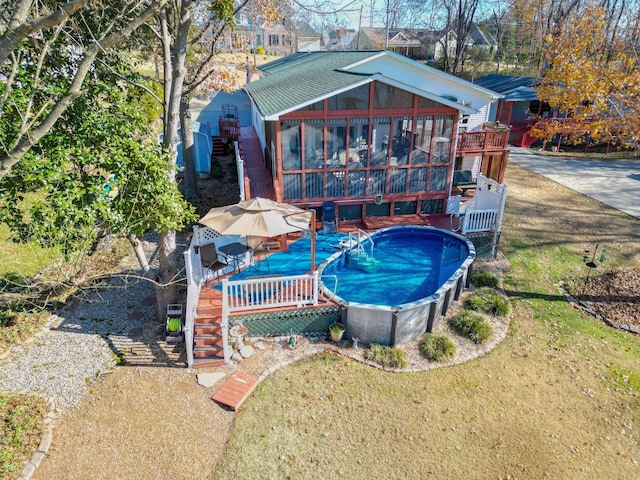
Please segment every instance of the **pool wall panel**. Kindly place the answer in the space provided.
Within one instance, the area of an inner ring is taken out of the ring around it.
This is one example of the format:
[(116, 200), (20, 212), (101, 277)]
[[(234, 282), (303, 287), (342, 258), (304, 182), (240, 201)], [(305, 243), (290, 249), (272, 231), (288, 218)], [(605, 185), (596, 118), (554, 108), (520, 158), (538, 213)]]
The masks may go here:
[(392, 315), (393, 311), (391, 309), (372, 306), (353, 306), (349, 305), (347, 309), (347, 316), (345, 337), (348, 339), (354, 338), (358, 338), (361, 343), (366, 344), (375, 343), (383, 345), (389, 345), (391, 336)]
[(401, 344), (411, 342), (426, 332), (430, 310), (430, 303), (428, 304), (423, 304), (409, 310), (400, 310), (398, 313), (398, 319), (395, 340), (395, 344)]

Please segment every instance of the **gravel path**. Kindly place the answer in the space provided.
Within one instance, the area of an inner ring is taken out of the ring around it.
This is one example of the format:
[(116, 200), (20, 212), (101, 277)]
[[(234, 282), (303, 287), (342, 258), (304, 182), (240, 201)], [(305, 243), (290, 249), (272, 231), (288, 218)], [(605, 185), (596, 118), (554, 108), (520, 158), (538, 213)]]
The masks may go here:
[[(112, 371), (122, 358), (132, 365), (184, 365), (181, 351), (171, 351), (163, 341), (163, 326), (157, 323), (154, 291), (148, 282), (123, 278), (115, 278), (95, 289), (85, 290), (49, 319), (46, 327), (27, 343), (11, 348), (8, 355), (0, 361), (0, 390), (28, 393), (37, 392), (48, 399), (57, 412), (64, 411), (76, 405), (86, 396), (92, 382), (104, 374)], [(125, 270), (132, 267), (133, 258), (124, 258), (122, 266)], [(155, 244), (149, 243), (147, 247), (152, 254)]]
[[(0, 362), (0, 390), (23, 392), (36, 392), (48, 398), (58, 411), (74, 406), (85, 396), (91, 383), (101, 375), (111, 371), (119, 361), (119, 355), (126, 355), (135, 350), (134, 345), (140, 340), (149, 327), (154, 331), (155, 304), (145, 299), (154, 293), (147, 283), (127, 285), (121, 280), (114, 280), (107, 288), (86, 292), (83, 297), (79, 298), (49, 319), (48, 326), (28, 343), (11, 349), (9, 356)], [(123, 297), (128, 304), (122, 304)]]

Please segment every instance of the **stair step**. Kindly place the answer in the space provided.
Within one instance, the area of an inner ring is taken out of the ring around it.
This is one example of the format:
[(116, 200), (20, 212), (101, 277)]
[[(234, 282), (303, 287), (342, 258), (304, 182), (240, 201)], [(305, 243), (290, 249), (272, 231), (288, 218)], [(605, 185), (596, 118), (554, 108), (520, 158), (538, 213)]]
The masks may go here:
[(206, 345), (202, 346), (194, 346), (194, 358), (204, 358), (219, 357), (224, 358), (223, 347), (220, 345)]
[(222, 339), (221, 335), (217, 334), (196, 334), (194, 341), (196, 346), (217, 345), (222, 346)]
[(218, 324), (201, 324), (199, 323), (194, 325), (194, 332), (196, 336), (203, 335), (211, 335), (215, 334), (220, 335), (222, 334), (222, 327)]
[(193, 368), (202, 368), (220, 366), (225, 364), (225, 361), (223, 357), (212, 357), (210, 358), (195, 358), (193, 362)]

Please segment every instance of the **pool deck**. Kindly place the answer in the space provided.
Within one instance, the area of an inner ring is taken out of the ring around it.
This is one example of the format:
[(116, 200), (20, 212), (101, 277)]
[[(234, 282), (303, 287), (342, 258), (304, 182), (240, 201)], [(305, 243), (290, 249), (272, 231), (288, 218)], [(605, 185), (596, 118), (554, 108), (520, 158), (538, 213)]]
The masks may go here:
[[(315, 267), (339, 250), (336, 246), (340, 237), (360, 228), (367, 231), (372, 231), (393, 226), (408, 225), (431, 226), (451, 231), (451, 218), (447, 215), (430, 215), (412, 214), (389, 217), (370, 217), (358, 222), (344, 222), (338, 227), (339, 233), (333, 236), (323, 235), (320, 230), (317, 236), (315, 259)], [(312, 270), (310, 237), (302, 238), (287, 237), (287, 248), (272, 251), (256, 266), (251, 266), (223, 277), (240, 280), (253, 276), (278, 274), (283, 276), (304, 274)], [(241, 136), (243, 143), (243, 153), (248, 199), (259, 196), (276, 200), (270, 173), (265, 166), (263, 156), (257, 136), (253, 127), (241, 127)], [(195, 323), (205, 327), (211, 321), (219, 321), (222, 316), (222, 296), (221, 289), (217, 288), (221, 279), (210, 281), (200, 290)], [(334, 303), (326, 298), (323, 306)], [(463, 197), (463, 202), (471, 199), (472, 195)]]

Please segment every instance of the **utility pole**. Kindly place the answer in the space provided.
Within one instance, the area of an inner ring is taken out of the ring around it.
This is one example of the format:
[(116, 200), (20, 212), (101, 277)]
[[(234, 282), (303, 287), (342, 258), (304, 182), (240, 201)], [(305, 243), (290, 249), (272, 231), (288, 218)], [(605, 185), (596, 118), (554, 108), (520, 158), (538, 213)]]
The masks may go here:
[(390, 12), (390, 8), (391, 0), (386, 0), (386, 19), (385, 40), (385, 50), (388, 50), (389, 38), (389, 34)]
[(361, 4), (360, 10), (359, 21), (357, 37), (357, 43), (356, 50), (359, 51), (360, 44), (360, 40), (361, 30), (362, 20), (363, 4)]

